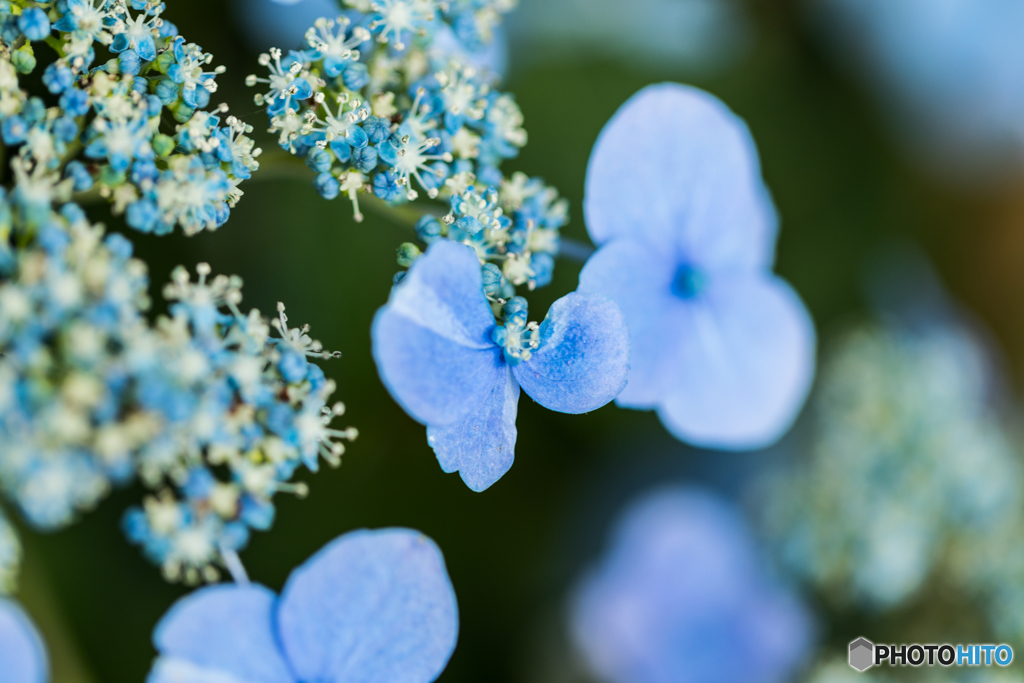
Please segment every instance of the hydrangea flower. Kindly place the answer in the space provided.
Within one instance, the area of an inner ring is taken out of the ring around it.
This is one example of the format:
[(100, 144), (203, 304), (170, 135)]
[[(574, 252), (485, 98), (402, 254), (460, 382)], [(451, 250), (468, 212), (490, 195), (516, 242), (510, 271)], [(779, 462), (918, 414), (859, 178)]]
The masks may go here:
[[(153, 324), (146, 319), (148, 279), (145, 265), (132, 257), (132, 245), (120, 235), (105, 235), (103, 227), (90, 224), (78, 205), (66, 204), (59, 213), (49, 210), (37, 227), (26, 222), (23, 211), (0, 195), (0, 225), (5, 230), (0, 247), (0, 488), (34, 527), (45, 530), (61, 529), (103, 499), (112, 488), (138, 479), (153, 492), (125, 520), (126, 533), (160, 566), (168, 580), (216, 580), (225, 555), (244, 547), (252, 529), (267, 529), (274, 520), (274, 496), (281, 491), (305, 495), (307, 485), (290, 481), (301, 466), (315, 472), (322, 460), (336, 466), (356, 430), (331, 427), (345, 407), (330, 400), (336, 386), (312, 360), (335, 357), (308, 335), (308, 327), (292, 327), (281, 304), (276, 319), (268, 320), (257, 311), (241, 312), (241, 280), (212, 275), (208, 265), (197, 266), (197, 281), (180, 267), (163, 293), (171, 308)], [(0, 536), (0, 584), (7, 573), (7, 554)]]
[(500, 325), (484, 293), (481, 262), (470, 247), (440, 239), (415, 261), (405, 278), (395, 287), (387, 304), (376, 315), (372, 329), (374, 357), (383, 381), (396, 401), (415, 419), (428, 426), (428, 440), (445, 472), (458, 472), (471, 490), (482, 491), (499, 479), (512, 465), (516, 435), (516, 414), (520, 388), (542, 405), (557, 412), (582, 413), (597, 409), (613, 399), (623, 389), (628, 369), (628, 334), (620, 312), (614, 304), (603, 297), (574, 293), (555, 301), (542, 325), (528, 321), (526, 302), (518, 296), (504, 304)]
[(687, 488), (669, 488), (653, 492), (629, 507), (618, 522), (606, 554), (578, 585), (570, 604), (571, 635), (594, 673), (611, 683), (778, 683), (791, 679), (811, 644), (811, 622), (807, 612), (796, 597), (773, 580), (739, 512), (705, 491)]
[(49, 667), (45, 647), (42, 640), (30, 619), (18, 605), (11, 601), (0, 597), (0, 662), (3, 666), (4, 683), (47, 683), (49, 679)]
[(458, 626), (456, 599), (439, 549), (427, 536), (405, 529), (359, 530), (335, 539), (291, 574), (280, 597), (261, 585), (249, 584), (206, 587), (178, 601), (158, 624), (153, 637), (159, 656), (148, 679), (149, 683), (179, 683), (183, 681), (250, 681), (262, 683), (299, 683), (303, 681), (354, 681), (430, 683), (443, 671), (456, 645)]
[[(27, 0), (18, 4), (20, 15), (9, 2), (0, 2), (0, 84), (0, 133), (16, 183), (11, 197), (32, 221), (45, 218), (49, 207), (71, 201), (73, 193), (90, 191), (110, 201), (116, 214), (124, 213), (131, 228), (161, 234), (180, 227), (188, 234), (221, 226), (243, 193), (236, 186), (258, 168), (259, 151), (247, 135), (252, 129), (232, 116), (221, 122), (226, 106), (203, 112), (217, 88), (215, 78), (224, 68), (208, 66), (213, 57), (178, 35), (176, 27), (162, 18), (164, 3), (103, 0), (65, 0), (42, 3)], [(48, 40), (58, 55), (42, 69), (41, 79), (55, 107), (22, 89), (21, 76), (37, 68), (31, 41)], [(117, 57), (94, 67), (97, 45)]]
[(599, 248), (580, 274), (580, 292), (606, 295), (618, 303), (630, 328), (633, 350), (629, 384), (616, 401), (623, 407), (656, 410), (663, 423), (677, 438), (701, 446), (725, 449), (749, 449), (770, 445), (790, 427), (805, 399), (814, 373), (815, 335), (811, 318), (796, 293), (771, 272), (778, 219), (761, 177), (756, 150), (746, 126), (717, 99), (697, 89), (671, 83), (645, 88), (624, 105), (602, 131), (591, 156), (587, 174), (585, 207), (588, 232)]
[(945, 593), (956, 589), (995, 613), (1016, 613), (1012, 619), (995, 618), (996, 630), (1005, 633), (1012, 620), (1011, 636), (1024, 634), (1019, 613), (1024, 562), (1007, 549), (1024, 526), (1024, 492), (1020, 457), (988, 398), (991, 365), (975, 337), (960, 326), (934, 324), (916, 329), (868, 324), (850, 330), (838, 340), (822, 371), (819, 389), (812, 403), (814, 420), (806, 464), (768, 487), (763, 515), (781, 557), (791, 571), (812, 586), (835, 608), (859, 607), (876, 612), (901, 608), (937, 581)]

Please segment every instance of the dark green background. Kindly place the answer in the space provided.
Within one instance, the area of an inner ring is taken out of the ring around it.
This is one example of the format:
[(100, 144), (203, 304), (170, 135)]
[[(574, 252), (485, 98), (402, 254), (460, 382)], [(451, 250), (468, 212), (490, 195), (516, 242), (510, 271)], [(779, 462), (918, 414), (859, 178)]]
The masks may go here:
[[(246, 282), (245, 304), (271, 314), (277, 301), (286, 301), (291, 322), (312, 324), (313, 336), (345, 356), (325, 365), (349, 411), (340, 423), (357, 426), (362, 436), (348, 450), (342, 468), (307, 477), (313, 493), (302, 502), (281, 494), (273, 531), (256, 534), (242, 558), (253, 579), (279, 589), (290, 570), (333, 537), (357, 527), (410, 526), (433, 536), (445, 554), (461, 608), (460, 644), (441, 681), (537, 681), (548, 657), (560, 660), (558, 630), (562, 596), (572, 576), (597, 549), (609, 517), (624, 499), (655, 479), (701, 477), (729, 488), (759, 463), (758, 456), (697, 452), (669, 439), (654, 416), (607, 407), (587, 416), (567, 416), (540, 409), (525, 396), (521, 400), (516, 464), (502, 480), (481, 495), (470, 492), (456, 476), (442, 473), (426, 443), (424, 431), (391, 401), (378, 379), (370, 356), (369, 321), (388, 295), (397, 245), (410, 237), (406, 229), (373, 216), (357, 226), (345, 201), (324, 202), (306, 182), (257, 175), (227, 225), (215, 233), (157, 238), (129, 234), (151, 267), (155, 295), (173, 266), (207, 260), (216, 272), (240, 274)], [(565, 235), (585, 240), (581, 204), (587, 157), (601, 126), (628, 97), (646, 84), (666, 80), (694, 83), (718, 95), (749, 123), (761, 151), (764, 173), (783, 217), (777, 268), (805, 298), (827, 343), (829, 331), (861, 309), (860, 278), (864, 260), (892, 237), (910, 237), (926, 247), (954, 293), (992, 326), (1012, 359), (1019, 360), (1024, 346), (1021, 306), (1024, 299), (1024, 202), (1017, 201), (1013, 184), (984, 193), (959, 191), (922, 175), (894, 150), (875, 105), (811, 35), (794, 2), (755, 2), (757, 37), (751, 52), (739, 64), (711, 78), (680, 71), (640, 72), (618, 62), (547, 64), (513, 72), (506, 86), (522, 106), (531, 142), (507, 168), (545, 177), (571, 200), (573, 219)], [(82, 680), (76, 666), (96, 683), (141, 682), (154, 655), (149, 639), (153, 625), (184, 588), (168, 585), (119, 532), (120, 513), (143, 494), (137, 487), (114, 494), (95, 512), (67, 531), (45, 536), (24, 532), (27, 553), (24, 600), (43, 625), (56, 660), (57, 682)], [(197, 42), (229, 68), (213, 101), (229, 101), (233, 112), (254, 125), (265, 150), (276, 147), (241, 80), (257, 68), (222, 0), (170, 0), (167, 15), (189, 40)], [(575, 288), (579, 265), (561, 261), (553, 285), (535, 295), (532, 308), (538, 318), (552, 300)], [(116, 230), (121, 222), (102, 216)]]

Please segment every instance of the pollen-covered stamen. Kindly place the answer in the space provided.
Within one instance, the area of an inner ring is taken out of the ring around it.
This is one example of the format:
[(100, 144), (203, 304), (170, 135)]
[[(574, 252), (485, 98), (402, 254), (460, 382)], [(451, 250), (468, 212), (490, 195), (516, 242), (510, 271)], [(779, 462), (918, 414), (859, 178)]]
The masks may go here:
[(426, 183), (420, 172), (433, 174), (437, 178), (440, 173), (426, 165), (430, 162), (437, 161), (452, 162), (452, 157), (451, 153), (435, 154), (427, 154), (428, 150), (440, 144), (440, 138), (429, 138), (418, 142), (414, 141), (407, 135), (402, 138), (402, 148), (398, 150), (398, 157), (394, 167), (399, 175), (399, 181), (401, 185), (409, 187), (407, 198), (411, 201), (418, 197), (418, 193), (411, 188), (410, 178), (415, 178), (422, 187), (427, 190), (429, 198), (436, 198), (439, 193), (437, 186), (440, 181), (430, 184)]
[(496, 326), (492, 333), (492, 340), (503, 349), (506, 361), (513, 366), (529, 360), (534, 352), (540, 347), (540, 325), (535, 322), (527, 322), (527, 305), (525, 300), (520, 297), (515, 297), (503, 306), (505, 321), (504, 326)]
[(214, 77), (225, 72), (226, 66), (218, 66), (211, 71), (204, 71), (204, 67), (212, 63), (213, 58), (212, 54), (203, 53), (200, 47), (193, 42), (183, 47), (183, 54), (177, 63), (180, 69), (181, 82), (186, 91), (194, 91), (197, 87), (201, 86), (211, 94), (217, 92), (217, 84)]
[(356, 222), (362, 222), (364, 217), (359, 208), (357, 192), (363, 188), (365, 183), (362, 173), (353, 170), (341, 175), (339, 179), (340, 185), (340, 191), (346, 194), (352, 203), (354, 212), (353, 217)]
[(339, 402), (330, 407), (323, 407), (318, 415), (309, 411), (305, 411), (296, 418), (295, 425), (301, 443), (308, 446), (315, 445), (320, 456), (332, 466), (336, 467), (341, 464), (341, 457), (345, 451), (345, 446), (341, 441), (354, 441), (358, 436), (358, 430), (353, 427), (342, 429), (331, 428), (330, 424), (335, 418), (345, 414), (345, 405)]
[(325, 136), (323, 147), (328, 143), (338, 138), (347, 139), (352, 128), (368, 118), (370, 112), (359, 99), (351, 99), (347, 93), (342, 93), (335, 98), (338, 106), (337, 113), (332, 113), (327, 103), (324, 95), (321, 91), (314, 98), (315, 102), (323, 108), (325, 118), (320, 118), (313, 109), (306, 112), (304, 134), (312, 132), (323, 132)]
[(308, 44), (323, 55), (345, 60), (358, 61), (361, 54), (355, 48), (371, 39), (371, 33), (365, 28), (360, 26), (353, 29), (351, 36), (346, 38), (346, 31), (351, 22), (347, 17), (340, 17), (336, 20), (324, 18), (317, 19), (313, 27), (306, 32), (305, 37)]
[(287, 345), (295, 352), (307, 357), (318, 358), (340, 358), (342, 353), (324, 351), (321, 343), (308, 335), (310, 325), (304, 325), (299, 328), (289, 328), (284, 304), (279, 302), (277, 306), (278, 317), (272, 320), (272, 325), (281, 335), (280, 343)]
[(270, 74), (269, 78), (261, 78), (253, 74), (247, 76), (245, 82), (248, 87), (253, 87), (261, 83), (269, 85), (269, 89), (265, 94), (259, 93), (253, 98), (258, 107), (282, 97), (288, 97), (298, 93), (298, 86), (294, 83), (302, 70), (302, 63), (294, 62), (286, 69), (281, 64), (282, 51), (278, 48), (271, 48), (268, 53), (264, 53), (259, 56), (258, 63), (269, 70)]

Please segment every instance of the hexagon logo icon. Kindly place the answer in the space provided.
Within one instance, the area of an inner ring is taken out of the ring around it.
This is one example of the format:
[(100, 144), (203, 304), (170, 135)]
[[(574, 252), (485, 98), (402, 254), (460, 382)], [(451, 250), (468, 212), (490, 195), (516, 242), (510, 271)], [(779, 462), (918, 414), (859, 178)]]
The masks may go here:
[(860, 637), (849, 644), (849, 665), (856, 670), (862, 672), (873, 666), (873, 653), (874, 647), (873, 643), (862, 637)]

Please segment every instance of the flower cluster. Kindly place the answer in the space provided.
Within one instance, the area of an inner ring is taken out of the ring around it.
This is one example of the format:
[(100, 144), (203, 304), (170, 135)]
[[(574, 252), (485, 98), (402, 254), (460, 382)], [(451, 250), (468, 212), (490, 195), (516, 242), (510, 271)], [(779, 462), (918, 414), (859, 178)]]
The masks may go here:
[(269, 70), (268, 78), (249, 77), (248, 84), (262, 86), (256, 104), (265, 105), (282, 147), (305, 160), (316, 173), (316, 188), (329, 200), (344, 192), (353, 202), (357, 221), (361, 217), (356, 192), (363, 189), (388, 202), (412, 201), (424, 192), (431, 198), (459, 193), (475, 180), (494, 188), (502, 183), (501, 161), (515, 156), (526, 141), (522, 115), (512, 96), (494, 90), (494, 74), (472, 65), (434, 39), (439, 30), (453, 30), (466, 46), (489, 41), (493, 27), (512, 3), (473, 0), (445, 3), (430, 0), (384, 0), (352, 3), (359, 8), (337, 17), (320, 19), (307, 34), (308, 49), (285, 54), (275, 49), (259, 59)]
[[(259, 151), (247, 135), (252, 128), (231, 116), (222, 121), (226, 107), (204, 111), (217, 87), (214, 77), (224, 69), (209, 67), (213, 57), (177, 35), (176, 27), (162, 18), (164, 3), (147, 0), (73, 0), (8, 2), (0, 1), (0, 137), (7, 148), (17, 188), (11, 198), (31, 220), (44, 220), (51, 204), (68, 202), (76, 193), (92, 192), (110, 200), (116, 213), (125, 212), (128, 225), (145, 232), (168, 233), (178, 226), (188, 234), (221, 226), (242, 193), (236, 186), (258, 168)], [(58, 105), (51, 107), (22, 87), (20, 74), (30, 74), (38, 68), (34, 47), (44, 40), (59, 56), (42, 70), (42, 84)], [(112, 58), (100, 63), (102, 53)]]
[[(1006, 432), (986, 400), (988, 365), (974, 337), (958, 327), (932, 326), (922, 330), (865, 326), (845, 335), (823, 370), (821, 388), (815, 402), (815, 428), (808, 461), (800, 471), (779, 480), (769, 490), (766, 516), (784, 562), (837, 606), (859, 605), (876, 611), (904, 606), (937, 579), (987, 603), (993, 614), (1015, 611), (1006, 596), (988, 588), (1020, 586), (1023, 565), (1003, 544), (1022, 528), (1024, 508), (1020, 461)], [(1014, 637), (1023, 635), (1017, 609)], [(998, 631), (1008, 632), (994, 619)]]
[(164, 570), (169, 579), (213, 579), (221, 553), (244, 545), (250, 528), (267, 529), (273, 518), (272, 496), (279, 490), (304, 491), (304, 485), (287, 484), (300, 463), (315, 470), (321, 457), (336, 465), (343, 450), (341, 440), (354, 438), (355, 430), (334, 430), (328, 425), (344, 408), (327, 404), (335, 386), (307, 359), (329, 357), (306, 331), (289, 327), (283, 309), (271, 324), (255, 310), (246, 315), (239, 310), (241, 294), (238, 278), (209, 277), (209, 267), (201, 264), (197, 283), (181, 268), (163, 294), (172, 303), (170, 314), (151, 325), (144, 316), (148, 280), (144, 264), (132, 258), (130, 242), (89, 223), (77, 205), (69, 204), (31, 231), (18, 208), (3, 200), (0, 209), (12, 236), (0, 267), (0, 485), (34, 526), (44, 529), (60, 528), (103, 498), (111, 487), (137, 478), (157, 493), (126, 518), (127, 531)]
[[(553, 275), (555, 258), (560, 248), (559, 229), (568, 221), (568, 202), (558, 197), (558, 192), (539, 179), (516, 173), (509, 179), (503, 181), (500, 190), (490, 187), (480, 189), (473, 184), (461, 191), (454, 190), (450, 200), (451, 212), (439, 218), (427, 214), (416, 223), (416, 234), (428, 246), (441, 238), (472, 246), (481, 262), (484, 291), (491, 300), (500, 304), (516, 296), (516, 287), (526, 285), (530, 290), (548, 285)], [(399, 249), (399, 264), (407, 267), (420, 252), (417, 246), (408, 242)]]

